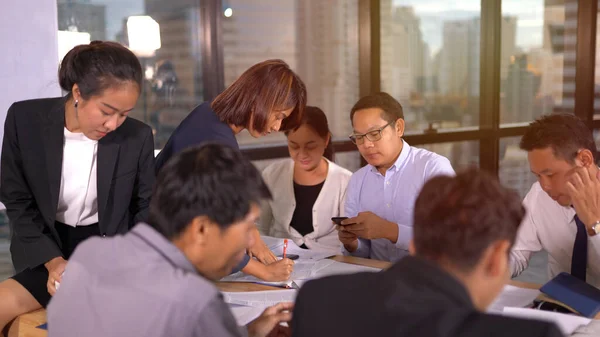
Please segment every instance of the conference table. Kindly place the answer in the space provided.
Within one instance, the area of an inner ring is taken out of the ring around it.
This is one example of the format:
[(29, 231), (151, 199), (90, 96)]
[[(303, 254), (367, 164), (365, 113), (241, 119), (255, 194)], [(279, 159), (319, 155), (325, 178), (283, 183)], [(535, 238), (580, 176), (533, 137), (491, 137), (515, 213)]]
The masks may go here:
[[(17, 318), (9, 325), (7, 337), (46, 337), (48, 331), (37, 327), (47, 322), (46, 317), (46, 312), (43, 308), (42, 309), (22, 315)], [(261, 284), (238, 282), (217, 282), (216, 285), (222, 291), (232, 292), (243, 291), (281, 290), (282, 289)], [(347, 256), (335, 256), (330, 259), (340, 262), (382, 269), (386, 269), (392, 264), (387, 262)], [(512, 280), (509, 284), (522, 288), (539, 289), (539, 285)], [(600, 319), (600, 317), (595, 318)]]

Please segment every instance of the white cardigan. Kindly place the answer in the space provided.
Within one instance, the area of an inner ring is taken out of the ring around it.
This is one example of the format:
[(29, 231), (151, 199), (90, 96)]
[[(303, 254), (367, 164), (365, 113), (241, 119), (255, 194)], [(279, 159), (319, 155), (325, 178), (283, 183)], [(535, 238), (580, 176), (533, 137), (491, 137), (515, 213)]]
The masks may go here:
[(341, 250), (341, 244), (331, 219), (332, 217), (343, 216), (347, 185), (352, 174), (349, 170), (343, 168), (328, 160), (328, 170), (325, 182), (313, 206), (313, 232), (303, 236), (296, 230), (290, 226), (296, 204), (293, 185), (293, 177), (294, 163), (291, 158), (286, 158), (270, 165), (263, 170), (263, 178), (271, 191), (273, 198), (268, 202), (263, 203), (261, 215), (258, 225), (259, 230), (261, 234), (275, 237), (292, 239), (298, 246), (305, 244), (308, 248), (329, 251), (338, 254)]

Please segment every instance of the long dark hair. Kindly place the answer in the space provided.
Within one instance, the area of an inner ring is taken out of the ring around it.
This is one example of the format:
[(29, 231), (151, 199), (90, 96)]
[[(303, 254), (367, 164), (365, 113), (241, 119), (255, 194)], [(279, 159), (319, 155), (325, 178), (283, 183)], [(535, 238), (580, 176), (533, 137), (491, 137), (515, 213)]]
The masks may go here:
[(332, 162), (334, 159), (334, 150), (332, 144), (331, 133), (328, 124), (327, 118), (324, 112), (320, 108), (313, 106), (306, 106), (299, 125), (292, 130), (285, 132), (286, 136), (291, 132), (299, 129), (303, 125), (307, 125), (311, 127), (319, 136), (326, 140), (329, 136), (329, 141), (325, 150), (323, 156)]

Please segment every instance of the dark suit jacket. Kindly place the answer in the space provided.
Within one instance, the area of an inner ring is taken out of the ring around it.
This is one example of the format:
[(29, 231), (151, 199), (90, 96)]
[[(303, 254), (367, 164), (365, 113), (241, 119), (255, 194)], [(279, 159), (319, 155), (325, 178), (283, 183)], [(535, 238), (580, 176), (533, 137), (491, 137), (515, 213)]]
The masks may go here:
[(474, 307), (465, 287), (453, 277), (428, 261), (413, 257), (405, 257), (385, 272), (375, 273), (361, 273), (353, 275), (335, 276), (308, 282), (301, 289), (296, 299), (292, 323), (293, 337), (301, 337), (342, 336), (346, 337), (371, 336), (422, 337), (489, 337), (493, 336), (562, 337), (560, 331), (552, 324), (486, 314), (477, 311)]
[(155, 167), (157, 173), (172, 156), (192, 146), (196, 146), (206, 142), (218, 142), (232, 147), (235, 149), (240, 149), (233, 131), (228, 125), (220, 120), (210, 106), (210, 102), (205, 102), (196, 107), (180, 124), (175, 130), (157, 157)]
[[(221, 121), (212, 109), (209, 102), (205, 102), (196, 107), (180, 124), (173, 133), (156, 159), (155, 171), (157, 175), (160, 170), (172, 156), (190, 147), (200, 145), (207, 142), (218, 142), (239, 150), (239, 146), (235, 137), (233, 130), (225, 123)], [(245, 254), (243, 259), (234, 269), (232, 273), (238, 272), (246, 266), (251, 258)]]
[[(63, 154), (66, 98), (50, 98), (16, 102), (9, 108), (5, 122), (0, 169), (0, 200), (6, 207), (12, 230), (11, 251), (13, 262), (17, 271), (38, 266), (62, 254), (60, 249), (62, 245), (54, 226), (60, 189)], [(138, 120), (128, 117), (119, 128), (99, 140), (97, 154), (97, 187), (99, 228), (102, 235), (110, 236), (126, 232), (136, 222), (146, 220), (154, 179), (154, 142), (151, 128)]]

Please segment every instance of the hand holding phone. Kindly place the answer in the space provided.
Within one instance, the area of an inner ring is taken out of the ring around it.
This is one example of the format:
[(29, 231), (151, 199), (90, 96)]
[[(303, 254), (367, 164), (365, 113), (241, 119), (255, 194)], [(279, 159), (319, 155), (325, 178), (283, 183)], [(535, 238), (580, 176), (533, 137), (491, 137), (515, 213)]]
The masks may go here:
[(349, 218), (347, 217), (332, 217), (331, 219), (336, 225), (340, 226), (344, 226), (344, 224), (340, 223), (344, 220)]

